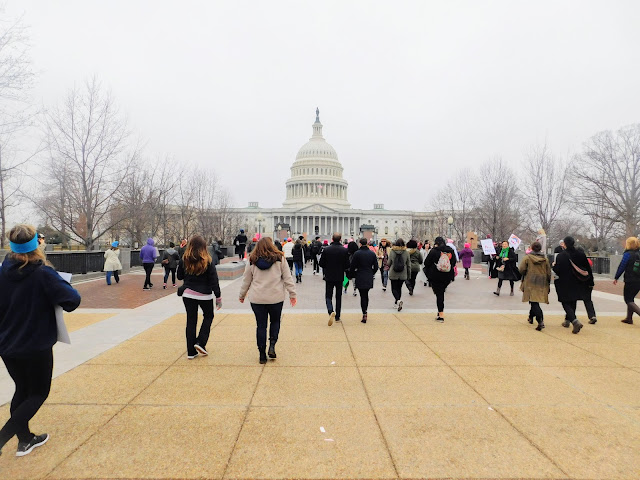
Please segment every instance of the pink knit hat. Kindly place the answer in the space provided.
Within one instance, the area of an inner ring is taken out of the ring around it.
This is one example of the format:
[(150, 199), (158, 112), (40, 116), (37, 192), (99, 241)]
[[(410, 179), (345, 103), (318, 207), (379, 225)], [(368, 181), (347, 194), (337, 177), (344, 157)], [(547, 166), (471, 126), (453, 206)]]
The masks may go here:
[(470, 243), (465, 243), (464, 246), (466, 248), (470, 248)]

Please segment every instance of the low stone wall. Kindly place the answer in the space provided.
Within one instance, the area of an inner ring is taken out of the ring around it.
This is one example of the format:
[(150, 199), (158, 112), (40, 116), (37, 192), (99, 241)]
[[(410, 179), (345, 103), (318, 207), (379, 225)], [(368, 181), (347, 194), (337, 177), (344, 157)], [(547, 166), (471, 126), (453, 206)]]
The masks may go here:
[(219, 279), (224, 280), (231, 280), (239, 278), (243, 275), (246, 263), (229, 262), (231, 263), (226, 263), (217, 265), (216, 268)]

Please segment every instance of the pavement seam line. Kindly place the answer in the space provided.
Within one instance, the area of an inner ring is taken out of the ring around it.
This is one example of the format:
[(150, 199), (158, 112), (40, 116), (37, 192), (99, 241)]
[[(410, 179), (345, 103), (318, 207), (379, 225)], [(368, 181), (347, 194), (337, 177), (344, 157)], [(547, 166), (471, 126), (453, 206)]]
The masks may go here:
[[(494, 406), (487, 399), (453, 368), (445, 359), (437, 355), (437, 353), (421, 338), (422, 343), (435, 355), (459, 378), (492, 408), (502, 418), (523, 438), (545, 458), (569, 479), (573, 478), (570, 474), (563, 469), (556, 461), (543, 451), (541, 447), (539, 446), (519, 429), (501, 412)], [(408, 325), (404, 322), (402, 320), (399, 315), (395, 314), (394, 315), (405, 327), (410, 329)]]
[(401, 478), (395, 461), (390, 448), (389, 443), (380, 424), (377, 414), (372, 404), (370, 396), (363, 378), (359, 364), (357, 360), (349, 337), (342, 321), (341, 320), (341, 325), (352, 355), (358, 374), (370, 408), (381, 436), (383, 442), (394, 470), (396, 480)]

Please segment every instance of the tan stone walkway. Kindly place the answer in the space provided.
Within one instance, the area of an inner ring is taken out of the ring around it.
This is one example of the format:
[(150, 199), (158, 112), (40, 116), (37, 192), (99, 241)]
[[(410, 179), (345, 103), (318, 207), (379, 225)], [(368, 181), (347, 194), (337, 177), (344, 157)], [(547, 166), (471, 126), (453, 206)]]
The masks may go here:
[[(49, 443), (23, 459), (14, 457), (15, 439), (6, 446), (0, 459), (0, 479), (190, 479), (381, 478), (526, 479), (569, 478), (589, 479), (640, 478), (640, 328), (621, 325), (618, 318), (600, 318), (596, 326), (587, 325), (578, 336), (561, 327), (559, 316), (548, 316), (544, 333), (537, 332), (518, 314), (449, 314), (445, 324), (436, 324), (429, 314), (372, 314), (368, 325), (362, 325), (357, 314), (343, 314), (343, 324), (327, 327), (325, 314), (285, 314), (276, 360), (259, 366), (252, 314), (217, 314), (209, 346), (210, 356), (187, 361), (184, 340), (184, 314), (175, 316), (55, 379), (51, 396), (32, 423), (34, 429), (52, 434)], [(0, 414), (3, 422), (8, 416), (7, 405)]]

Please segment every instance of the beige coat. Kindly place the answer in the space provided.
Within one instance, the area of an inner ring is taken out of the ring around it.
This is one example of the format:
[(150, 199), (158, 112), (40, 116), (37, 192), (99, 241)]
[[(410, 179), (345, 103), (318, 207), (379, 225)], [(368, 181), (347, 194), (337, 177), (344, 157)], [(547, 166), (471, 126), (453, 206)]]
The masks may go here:
[(122, 270), (122, 265), (119, 258), (120, 254), (120, 249), (112, 250), (114, 249), (109, 249), (105, 251), (104, 256), (105, 261), (103, 271), (105, 272)]
[(519, 268), (520, 272), (523, 276), (523, 278), (520, 289), (523, 293), (522, 302), (528, 302), (549, 303), (548, 296), (550, 288), (551, 270), (548, 260), (545, 255), (527, 254), (521, 262)]
[(266, 270), (262, 270), (249, 262), (247, 262), (239, 295), (239, 299), (243, 300), (248, 294), (250, 303), (263, 304), (273, 304), (285, 301), (285, 290), (289, 292), (289, 299), (296, 298), (296, 293), (294, 283), (286, 260), (283, 258)]

